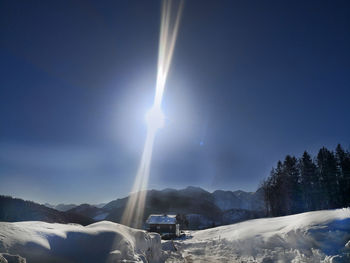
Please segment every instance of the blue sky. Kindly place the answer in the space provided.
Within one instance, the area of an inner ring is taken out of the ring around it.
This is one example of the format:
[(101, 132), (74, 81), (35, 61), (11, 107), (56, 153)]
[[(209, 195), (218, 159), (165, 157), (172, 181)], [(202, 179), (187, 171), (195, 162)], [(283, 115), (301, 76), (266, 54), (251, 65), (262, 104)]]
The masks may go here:
[[(288, 154), (301, 155), (305, 149), (314, 154), (322, 145), (332, 149), (339, 143), (349, 150), (350, 118), (349, 108), (350, 88), (350, 4), (344, 1), (186, 1), (163, 103), (163, 110), (167, 117), (166, 126), (157, 134), (152, 165), (149, 188), (183, 187), (194, 185), (210, 190), (221, 189), (254, 191), (278, 160)], [(0, 81), (0, 193), (42, 202), (99, 203), (127, 195), (136, 173), (146, 134), (145, 113), (152, 103), (155, 88), (161, 1), (2, 1), (0, 5), (0, 69), (2, 73)]]

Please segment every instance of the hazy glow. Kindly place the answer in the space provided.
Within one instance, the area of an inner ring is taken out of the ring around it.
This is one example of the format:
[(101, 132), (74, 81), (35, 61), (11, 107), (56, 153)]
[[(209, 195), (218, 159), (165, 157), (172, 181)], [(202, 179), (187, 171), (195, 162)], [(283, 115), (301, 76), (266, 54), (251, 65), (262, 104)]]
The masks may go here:
[(146, 196), (146, 192), (150, 170), (151, 161), (154, 141), (157, 130), (163, 127), (165, 120), (164, 115), (161, 109), (162, 101), (167, 77), (173, 54), (183, 5), (183, 0), (173, 2), (176, 3), (176, 12), (172, 15), (172, 9), (174, 5), (172, 0), (163, 0), (162, 7), (161, 23), (159, 45), (157, 71), (157, 78), (154, 102), (153, 107), (146, 113), (147, 129), (147, 135), (142, 156), (141, 161), (134, 183), (127, 205), (122, 218), (122, 223), (133, 227), (142, 227)]
[(158, 129), (163, 128), (165, 121), (165, 117), (160, 107), (152, 107), (146, 114), (145, 118), (148, 126), (148, 130), (154, 130), (156, 131)]

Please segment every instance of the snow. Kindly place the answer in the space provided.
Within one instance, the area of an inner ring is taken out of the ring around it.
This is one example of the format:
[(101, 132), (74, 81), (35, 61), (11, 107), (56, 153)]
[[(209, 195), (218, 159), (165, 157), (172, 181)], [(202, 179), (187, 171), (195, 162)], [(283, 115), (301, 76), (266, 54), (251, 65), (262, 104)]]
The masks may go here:
[(166, 262), (265, 262), (350, 262), (350, 208), (342, 209), (311, 212), (282, 217), (257, 219), (235, 224), (205, 230), (188, 232), (188, 237), (182, 240), (178, 240), (174, 242), (176, 249), (166, 249), (173, 247), (167, 243), (170, 241), (164, 241), (162, 245), (166, 252), (168, 258)]
[(214, 223), (213, 220), (208, 219), (207, 217), (200, 214), (187, 214), (186, 217), (187, 221), (188, 219), (190, 229), (204, 229), (213, 226)]
[(13, 255), (6, 253), (0, 253), (0, 263), (26, 263), (26, 260), (22, 257), (18, 255)]
[(14, 255), (19, 255), (27, 259), (27, 262), (87, 262), (119, 262), (124, 259), (127, 262), (160, 262), (162, 253), (161, 248), (160, 236), (155, 233), (148, 233), (144, 231), (133, 229), (119, 224), (106, 221), (95, 223), (85, 227), (77, 224), (66, 224), (50, 223), (35, 221), (30, 221), (26, 222), (18, 222), (14, 223), (0, 222), (0, 253), (8, 253)]
[(166, 214), (158, 215), (153, 214), (149, 216), (147, 220), (147, 224), (176, 224), (176, 215), (164, 215)]
[(282, 217), (257, 219), (220, 227), (197, 231), (187, 231), (185, 237), (172, 241), (161, 241), (158, 234), (145, 232), (107, 221), (98, 222), (85, 227), (77, 224), (55, 224), (36, 221), (10, 223), (0, 222), (0, 259), (18, 255), (27, 259), (28, 263), (50, 262), (54, 263), (63, 262), (145, 262), (260, 262), (264, 263), (275, 262), (322, 262), (327, 263), (350, 262), (350, 208), (317, 211)]

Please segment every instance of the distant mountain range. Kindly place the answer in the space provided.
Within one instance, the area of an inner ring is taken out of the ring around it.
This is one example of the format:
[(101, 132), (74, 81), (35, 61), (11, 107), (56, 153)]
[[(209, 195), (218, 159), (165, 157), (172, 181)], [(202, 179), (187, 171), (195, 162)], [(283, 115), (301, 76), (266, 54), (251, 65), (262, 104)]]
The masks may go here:
[(69, 212), (62, 212), (33, 202), (7, 196), (0, 196), (0, 221), (10, 222), (27, 221), (42, 221), (56, 223), (77, 223), (82, 225), (86, 225), (90, 224), (94, 222), (91, 218), (83, 215)]
[[(145, 204), (144, 221), (151, 214), (180, 214), (184, 220), (185, 228), (194, 229), (207, 228), (207, 227), (234, 223), (248, 219), (262, 217), (265, 215), (264, 210), (263, 191), (259, 189), (255, 192), (233, 191), (228, 191), (218, 190), (211, 193), (198, 187), (189, 187), (179, 190), (174, 189), (154, 190), (148, 190)], [(17, 210), (16, 216), (6, 217), (7, 210), (11, 207), (14, 208), (19, 205), (21, 199), (8, 199), (8, 197), (1, 197), (0, 202), (4, 202), (9, 204), (15, 200), (19, 204), (13, 205), (1, 206), (0, 211), (0, 221), (13, 221), (36, 220), (51, 222), (70, 222), (86, 224), (88, 222), (107, 220), (119, 223), (126, 206), (129, 196), (127, 197), (114, 200), (106, 204), (98, 205), (83, 204), (79, 205), (69, 204), (61, 204), (54, 206), (49, 204), (41, 205), (32, 202), (24, 201), (28, 205), (21, 204), (22, 207), (26, 207), (23, 213)]]
[[(56, 210), (60, 211), (65, 212), (78, 206), (79, 205), (73, 204), (64, 204), (52, 205), (48, 203), (44, 203), (46, 204), (42, 204), (50, 208), (56, 209)], [(100, 203), (102, 204), (92, 205), (93, 206), (99, 208), (105, 207), (106, 203)]]
[(72, 204), (64, 204), (52, 205), (48, 203), (45, 203), (44, 205), (50, 208), (55, 209), (59, 211), (65, 212), (77, 206), (78, 205)]
[[(233, 191), (228, 191), (218, 190), (211, 193), (201, 188), (192, 186), (179, 190), (174, 189), (154, 190), (148, 190), (145, 204), (144, 219), (145, 221), (150, 214), (160, 214), (164, 213), (171, 214), (179, 214), (184, 215), (188, 223), (187, 228), (194, 229), (206, 228), (215, 225), (220, 225), (233, 223), (253, 218), (263, 217), (265, 208), (263, 198), (263, 193), (261, 189), (255, 192)], [(91, 218), (95, 220), (107, 220), (115, 222), (120, 222), (129, 197), (114, 200), (99, 208), (86, 204), (81, 205), (68, 210), (70, 212), (80, 214)]]

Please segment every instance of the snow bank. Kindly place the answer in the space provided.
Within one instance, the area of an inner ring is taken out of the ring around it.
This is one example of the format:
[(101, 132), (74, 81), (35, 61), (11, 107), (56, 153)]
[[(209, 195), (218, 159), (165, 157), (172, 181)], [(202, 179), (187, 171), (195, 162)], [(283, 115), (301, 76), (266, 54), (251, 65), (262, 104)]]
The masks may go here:
[(80, 225), (70, 224), (47, 223), (38, 221), (31, 221), (29, 222), (22, 222), (10, 223), (0, 222), (0, 253), (7, 253), (24, 257), (28, 263), (53, 262), (75, 262), (119, 262), (123, 260), (126, 262), (157, 262), (161, 261), (161, 245), (160, 236), (157, 234), (134, 229), (115, 223), (104, 221), (100, 222), (84, 227)]
[(0, 263), (26, 263), (26, 260), (22, 257), (18, 255), (11, 255), (7, 253), (0, 253)]
[[(311, 212), (282, 217), (258, 219), (246, 221), (241, 223), (204, 230), (189, 232), (191, 238), (174, 242), (176, 249), (167, 251), (168, 258), (168, 262), (190, 261), (207, 262), (323, 262), (350, 262), (350, 208), (344, 209)], [(167, 247), (164, 241), (163, 248)]]
[[(343, 209), (311, 212), (282, 217), (257, 219), (231, 225), (198, 231), (189, 231), (187, 236), (181, 240), (171, 241), (164, 241), (162, 245), (158, 234), (145, 232), (107, 221), (100, 222), (84, 227), (80, 225), (68, 224), (55, 224), (35, 221), (10, 223), (0, 222), (0, 255), (18, 255), (26, 258), (28, 263), (50, 262), (54, 263), (61, 262), (75, 263), (80, 262), (164, 262), (261, 262), (265, 263), (274, 262), (327, 262), (331, 263), (350, 262), (350, 208)], [(1, 262), (8, 259), (1, 256)], [(162, 253), (162, 247), (166, 251)]]

